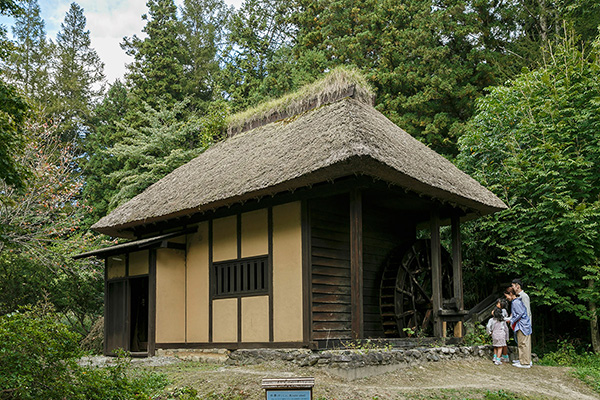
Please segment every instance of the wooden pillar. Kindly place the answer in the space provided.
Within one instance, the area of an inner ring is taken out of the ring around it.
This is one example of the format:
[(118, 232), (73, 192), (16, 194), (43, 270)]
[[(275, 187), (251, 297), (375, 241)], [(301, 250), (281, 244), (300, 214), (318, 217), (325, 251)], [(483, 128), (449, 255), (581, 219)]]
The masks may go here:
[[(464, 307), (463, 288), (462, 259), (460, 228), (460, 218), (458, 212), (452, 214), (451, 221), (452, 249), (453, 271), (453, 295), (456, 300), (457, 307), (459, 311), (463, 311)], [(463, 337), (463, 320), (456, 322), (454, 332), (455, 337)]]
[(442, 308), (442, 293), (441, 248), (439, 209), (434, 209), (431, 213), (430, 225), (431, 237), (431, 252), (432, 274), (432, 309), (433, 313), (434, 335), (436, 337), (443, 337), (443, 328), (440, 315), (440, 311)]
[(452, 248), (453, 270), (453, 290), (454, 296), (457, 301), (458, 310), (464, 310), (463, 289), (462, 258), (460, 230), (460, 219), (458, 214), (453, 214), (451, 219), (452, 229)]
[(351, 286), (351, 313), (352, 317), (351, 325), (352, 335), (353, 339), (361, 339), (364, 337), (363, 310), (363, 256), (362, 233), (362, 196), (360, 190), (352, 190), (350, 193), (350, 242)]
[(149, 252), (149, 289), (148, 297), (149, 295), (148, 308), (148, 345), (147, 347), (149, 356), (155, 356), (156, 340), (155, 341), (156, 328), (156, 257), (156, 249), (151, 249)]

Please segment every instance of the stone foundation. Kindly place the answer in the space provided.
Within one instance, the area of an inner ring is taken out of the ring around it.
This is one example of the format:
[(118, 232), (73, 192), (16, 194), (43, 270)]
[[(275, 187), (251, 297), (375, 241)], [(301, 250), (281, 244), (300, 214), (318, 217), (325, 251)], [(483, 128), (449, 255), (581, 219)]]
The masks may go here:
[[(490, 344), (481, 346), (455, 346), (403, 349), (371, 349), (367, 350), (353, 349), (316, 351), (307, 349), (242, 349), (230, 351), (224, 349), (188, 350), (157, 350), (157, 356), (172, 356), (184, 360), (196, 361), (240, 366), (258, 364), (266, 362), (279, 361), (288, 362), (301, 367), (311, 366), (328, 368), (335, 374), (351, 379), (366, 377), (426, 363), (448, 360), (486, 359), (492, 361), (493, 348)], [(511, 348), (511, 354), (517, 356), (516, 348)], [(538, 357), (532, 353), (532, 359), (536, 362)]]

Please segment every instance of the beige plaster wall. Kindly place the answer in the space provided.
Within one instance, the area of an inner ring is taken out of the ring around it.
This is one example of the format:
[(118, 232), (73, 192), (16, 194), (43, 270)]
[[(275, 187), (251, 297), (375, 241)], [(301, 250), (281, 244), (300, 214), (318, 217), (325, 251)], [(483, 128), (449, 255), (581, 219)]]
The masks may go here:
[(242, 334), (242, 342), (269, 342), (269, 296), (256, 296), (254, 297), (246, 297), (241, 299), (242, 329), (241, 336)]
[(186, 315), (187, 319), (186, 336), (188, 342), (209, 342), (209, 285), (208, 222), (199, 223), (198, 231), (187, 238), (187, 280), (186, 284), (187, 302), (187, 310)]
[(143, 251), (133, 252), (129, 254), (129, 276), (134, 276), (148, 274), (149, 268), (149, 253), (148, 249)]
[(107, 275), (108, 279), (111, 279), (125, 277), (126, 273), (126, 260), (127, 254), (122, 254), (120, 255), (111, 256), (107, 260), (107, 266), (106, 264), (107, 271)]
[(273, 207), (273, 308), (274, 342), (283, 342), (303, 341), (303, 320), (302, 255), (301, 202), (293, 202)]
[(237, 216), (231, 216), (229, 217), (221, 218), (213, 220), (213, 262), (229, 260), (237, 258)]
[(268, 254), (268, 209), (262, 209), (251, 212), (241, 214), (241, 253), (243, 258), (264, 255)]
[(185, 319), (186, 307), (185, 298), (186, 294), (185, 279), (186, 277), (185, 252), (180, 250), (161, 248), (156, 251), (157, 255), (156, 266), (156, 343), (168, 343), (185, 342), (185, 327), (186, 323)]
[(238, 327), (237, 298), (231, 298), (229, 299), (223, 299), (213, 300), (213, 342), (238, 342)]

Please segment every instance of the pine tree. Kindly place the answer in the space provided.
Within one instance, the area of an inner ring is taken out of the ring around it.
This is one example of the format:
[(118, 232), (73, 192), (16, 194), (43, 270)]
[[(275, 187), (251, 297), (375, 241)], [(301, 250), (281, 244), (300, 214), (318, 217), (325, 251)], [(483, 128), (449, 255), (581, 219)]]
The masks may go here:
[(86, 19), (82, 9), (77, 3), (72, 3), (61, 26), (61, 30), (58, 34), (56, 43), (55, 70), (53, 78), (53, 98), (50, 111), (59, 123), (59, 132), (64, 141), (77, 140), (85, 135), (89, 130), (89, 121), (92, 106), (103, 90), (101, 85), (104, 79), (103, 70), (104, 65), (91, 45), (90, 32), (86, 28)]
[(128, 90), (122, 82), (117, 80), (109, 88), (103, 99), (94, 109), (92, 120), (92, 130), (84, 139), (84, 150), (88, 156), (83, 163), (82, 167), (85, 178), (85, 183), (82, 194), (85, 204), (90, 207), (89, 211), (86, 216), (87, 224), (90, 225), (108, 213), (110, 200), (117, 192), (116, 187), (118, 183), (110, 181), (110, 174), (124, 167), (123, 160), (118, 160), (109, 153), (107, 149), (122, 141), (126, 135), (125, 129), (122, 124), (130, 110), (130, 103)]
[(148, 22), (142, 31), (148, 35), (142, 40), (135, 35), (131, 38), (126, 38), (121, 47), (130, 55), (134, 57), (133, 63), (128, 66), (129, 71), (126, 76), (127, 83), (131, 90), (132, 95), (140, 101), (139, 108), (143, 108), (142, 101), (156, 108), (161, 101), (168, 105), (185, 99), (186, 85), (183, 65), (186, 64), (186, 53), (180, 35), (182, 28), (176, 14), (177, 10), (173, 0), (149, 0), (147, 4), (149, 12), (141, 17)]
[(49, 61), (51, 53), (49, 44), (46, 38), (45, 25), (40, 16), (40, 8), (37, 0), (28, 0), (24, 7), (23, 12), (15, 16), (15, 23), (12, 29), (15, 45), (8, 59), (8, 67), (6, 71), (7, 78), (21, 88), (24, 93), (31, 98), (39, 99), (46, 96), (49, 82)]
[(197, 110), (204, 109), (203, 104), (212, 99), (216, 88), (218, 87), (219, 59), (220, 52), (225, 35), (225, 29), (231, 11), (222, 0), (185, 0), (182, 8), (183, 40), (186, 53), (185, 78), (184, 91), (190, 98), (192, 109)]
[[(246, 0), (241, 7), (232, 16), (229, 22), (229, 32), (223, 58), (224, 67), (220, 80), (223, 84), (223, 88), (232, 103), (232, 110), (238, 111), (268, 99), (277, 97), (296, 88), (295, 58), (291, 51), (296, 29), (290, 18), (296, 9), (294, 0)], [(319, 76), (321, 72), (314, 65), (310, 67)]]
[(414, 0), (410, 2), (400, 2), (393, 0), (344, 0), (333, 2), (300, 0), (301, 11), (294, 16), (299, 31), (295, 48), (299, 60), (317, 54), (326, 59), (325, 69), (340, 65), (354, 65), (362, 70), (377, 89), (377, 107), (395, 123), (439, 152), (449, 155), (457, 154), (456, 143), (465, 121), (472, 115), (475, 99), (480, 96), (484, 88), (504, 80), (521, 66), (511, 67), (512, 60), (503, 50), (515, 27), (510, 4), (502, 3), (495, 7), (484, 2), (473, 3), (462, 0)]

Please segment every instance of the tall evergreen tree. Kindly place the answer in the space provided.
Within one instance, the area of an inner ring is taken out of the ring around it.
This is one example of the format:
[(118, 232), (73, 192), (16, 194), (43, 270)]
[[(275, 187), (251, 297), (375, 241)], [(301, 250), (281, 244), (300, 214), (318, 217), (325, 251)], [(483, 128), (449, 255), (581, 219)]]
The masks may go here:
[(88, 226), (108, 213), (110, 200), (117, 192), (116, 188), (118, 183), (111, 180), (110, 176), (113, 172), (124, 168), (123, 160), (119, 160), (112, 156), (108, 149), (123, 140), (126, 135), (125, 129), (121, 123), (125, 120), (130, 109), (129, 93), (126, 87), (121, 81), (117, 80), (109, 88), (103, 99), (94, 109), (92, 120), (92, 130), (86, 137), (84, 141), (84, 150), (88, 156), (83, 164), (83, 172), (85, 176), (85, 184), (83, 188), (82, 195), (86, 205), (90, 207), (86, 217)]
[[(277, 97), (294, 88), (296, 74), (288, 69), (295, 71), (296, 61), (291, 51), (296, 29), (290, 18), (296, 8), (294, 0), (246, 0), (240, 9), (235, 12), (230, 19), (228, 36), (223, 58), (224, 67), (220, 80), (223, 84), (223, 88), (232, 103), (232, 110), (237, 111), (265, 100), (271, 97)], [(311, 69), (319, 76), (321, 72), (313, 65)]]
[(82, 9), (77, 3), (72, 3), (61, 26), (61, 31), (57, 34), (55, 63), (53, 81), (53, 93), (54, 97), (50, 111), (57, 120), (61, 137), (66, 141), (76, 140), (84, 136), (89, 130), (89, 123), (92, 106), (102, 92), (103, 89), (101, 85), (104, 79), (103, 70), (104, 65), (91, 45), (90, 32), (86, 29), (86, 19)]
[(157, 107), (161, 101), (168, 105), (185, 99), (186, 87), (184, 69), (186, 62), (186, 53), (180, 35), (182, 28), (177, 18), (177, 9), (173, 0), (150, 0), (147, 2), (148, 14), (143, 14), (142, 19), (148, 21), (142, 31), (147, 35), (143, 40), (135, 36), (125, 39), (121, 46), (130, 55), (134, 57), (134, 61), (129, 65), (126, 80), (133, 96), (140, 100), (149, 104), (153, 107)]
[(190, 98), (191, 106), (196, 110), (204, 108), (201, 104), (213, 99), (213, 92), (217, 86), (217, 76), (220, 69), (218, 56), (222, 47), (227, 23), (231, 11), (222, 0), (184, 0), (182, 9), (183, 43), (187, 54), (185, 58), (187, 62), (184, 73), (186, 77), (184, 91)]
[(45, 25), (40, 15), (40, 7), (37, 0), (28, 0), (24, 6), (23, 12), (15, 16), (15, 22), (12, 28), (15, 45), (8, 59), (8, 67), (6, 71), (7, 78), (19, 86), (25, 94), (31, 98), (39, 99), (47, 95), (47, 89), (49, 82), (49, 62), (51, 54), (49, 44), (46, 38)]
[(502, 81), (507, 77), (506, 71), (518, 70), (520, 66), (512, 67), (512, 59), (505, 54), (504, 49), (515, 27), (511, 3), (493, 5), (486, 2), (473, 2), (461, 0), (413, 0), (409, 2), (399, 2), (395, 0), (341, 0), (337, 2), (300, 0), (301, 11), (294, 16), (299, 29), (296, 48), (298, 58), (302, 59), (307, 49), (320, 54), (327, 60), (326, 68), (339, 65), (354, 65), (362, 69), (377, 89), (378, 108), (397, 124), (441, 153), (453, 156), (456, 152), (456, 141), (466, 120), (472, 115), (474, 101), (486, 87)]
[[(21, 188), (24, 187), (27, 169), (18, 161), (18, 156), (22, 154), (25, 140), (24, 123), (30, 107), (14, 86), (7, 83), (4, 76), (0, 73), (0, 184)], [(0, 64), (4, 64), (13, 44), (7, 39), (5, 26), (0, 24)], [(13, 0), (0, 0), (0, 15), (7, 15), (18, 16), (22, 8)], [(7, 199), (6, 194), (0, 190), (0, 207)]]

